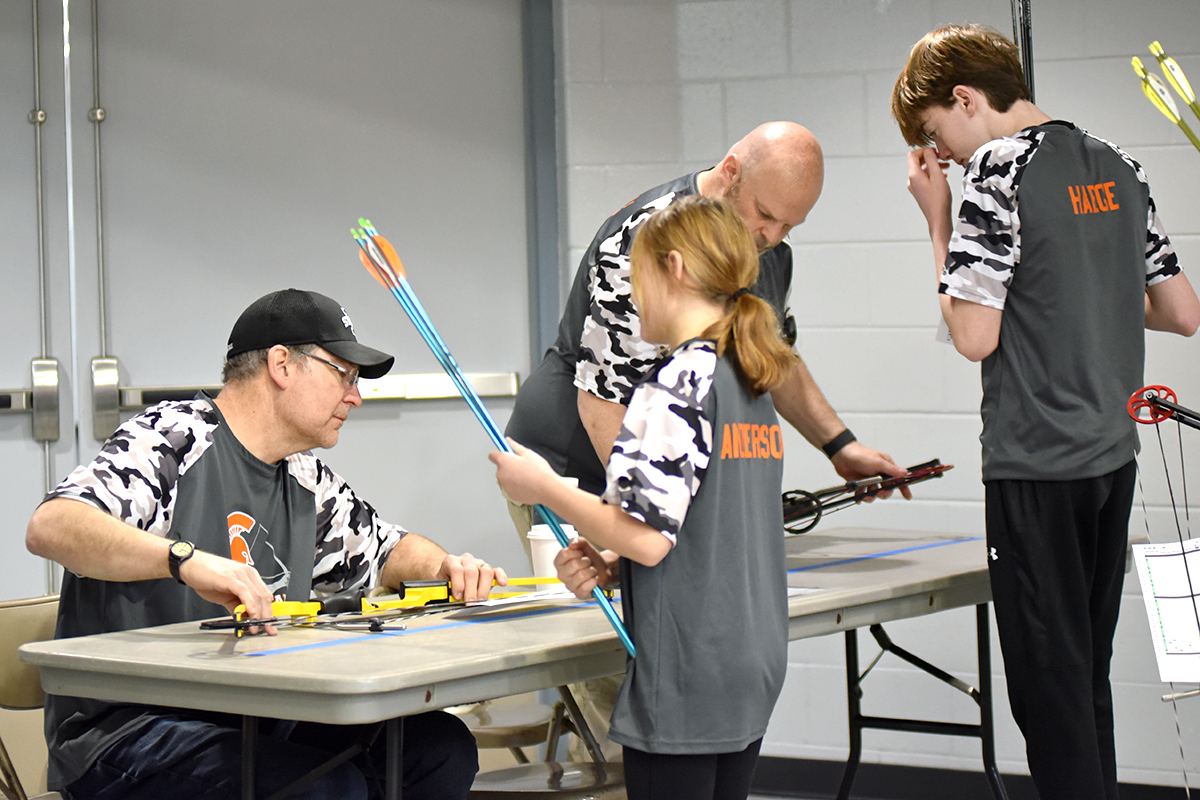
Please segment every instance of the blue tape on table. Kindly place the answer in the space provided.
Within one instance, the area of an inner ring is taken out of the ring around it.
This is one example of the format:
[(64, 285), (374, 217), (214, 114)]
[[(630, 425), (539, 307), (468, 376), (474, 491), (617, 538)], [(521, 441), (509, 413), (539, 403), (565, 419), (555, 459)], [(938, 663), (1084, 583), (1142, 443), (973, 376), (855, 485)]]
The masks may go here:
[(973, 537), (969, 538), (938, 542), (893, 550), (864, 556), (858, 556), (837, 561), (802, 567), (788, 570), (788, 574), (799, 572), (828, 568), (895, 555), (957, 544), (980, 541), (984, 537)]
[(594, 605), (596, 601), (583, 601), (567, 605), (559, 605), (504, 614), (496, 614), (476, 619), (462, 619), (414, 629), (393, 630), (365, 633), (361, 636), (335, 640), (311, 643), (263, 651), (244, 653), (245, 657), (259, 657), (303, 651), (366, 641), (383, 636), (391, 637), (449, 629), (466, 625), (482, 623), (501, 619), (508, 620), (551, 613), (563, 609), (579, 608)]

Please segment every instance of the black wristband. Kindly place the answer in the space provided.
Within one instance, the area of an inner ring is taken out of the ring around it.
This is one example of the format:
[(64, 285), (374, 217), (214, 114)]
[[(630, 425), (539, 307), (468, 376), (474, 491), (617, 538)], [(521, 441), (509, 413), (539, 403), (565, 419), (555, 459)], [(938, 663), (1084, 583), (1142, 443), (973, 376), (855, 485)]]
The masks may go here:
[(852, 442), (857, 441), (855, 436), (849, 429), (845, 429), (821, 448), (827, 457), (831, 459), (846, 446)]

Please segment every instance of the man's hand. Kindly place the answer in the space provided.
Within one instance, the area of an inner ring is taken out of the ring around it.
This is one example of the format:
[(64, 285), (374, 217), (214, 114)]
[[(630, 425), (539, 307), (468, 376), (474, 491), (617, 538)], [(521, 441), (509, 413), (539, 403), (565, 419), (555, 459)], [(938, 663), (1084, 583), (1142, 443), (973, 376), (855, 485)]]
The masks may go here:
[(568, 548), (562, 549), (556, 556), (554, 562), (559, 578), (568, 589), (581, 599), (590, 598), (593, 588), (607, 586), (616, 581), (619, 561), (619, 556), (611, 551), (599, 551), (588, 541), (580, 537), (572, 541)]
[[(222, 557), (196, 550), (193, 555), (180, 566), (180, 578), (203, 599), (224, 606), (232, 615), (237, 605), (245, 605), (247, 619), (267, 619), (273, 616), (272, 608), (273, 596), (257, 571), (251, 566)], [(264, 626), (263, 630), (270, 635), (275, 635), (277, 631), (274, 626)], [(254, 634), (259, 632), (258, 628), (250, 628), (247, 633)]]
[(450, 581), (452, 599), (470, 602), (487, 599), (494, 584), (501, 586), (507, 586), (507, 575), (503, 569), (492, 566), (468, 553), (460, 555), (447, 554), (443, 559), (438, 571), (437, 578)]
[[(897, 465), (889, 455), (865, 446), (856, 441), (848, 444), (836, 453), (832, 459), (832, 463), (838, 475), (848, 481), (860, 480), (882, 474), (894, 477), (900, 477), (906, 474), (907, 470)], [(904, 486), (899, 489), (904, 499), (911, 499), (911, 488)], [(879, 499), (885, 499), (891, 496), (893, 490), (887, 490), (874, 496)], [(866, 502), (870, 502), (873, 498), (866, 498)]]

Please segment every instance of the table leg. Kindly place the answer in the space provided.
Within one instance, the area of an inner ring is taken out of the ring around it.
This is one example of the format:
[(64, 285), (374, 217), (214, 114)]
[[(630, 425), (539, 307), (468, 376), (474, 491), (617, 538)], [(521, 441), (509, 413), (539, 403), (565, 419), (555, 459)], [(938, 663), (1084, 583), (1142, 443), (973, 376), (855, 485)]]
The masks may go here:
[(1007, 794), (996, 763), (995, 755), (990, 660), (989, 604), (976, 605), (978, 662), (979, 676), (978, 700), (980, 709), (980, 717), (982, 756), (986, 774), (993, 797), (997, 800), (1007, 800)]
[(580, 736), (594, 763), (603, 765), (606, 761), (600, 746), (591, 731), (577, 702), (570, 691), (567, 685), (556, 687), (566, 707), (567, 712), (574, 726), (576, 733)]
[(241, 795), (243, 800), (254, 800), (255, 796), (256, 770), (256, 749), (258, 729), (258, 718), (246, 715), (242, 719), (242, 753), (241, 776), (242, 791)]
[(385, 800), (402, 800), (403, 794), (403, 718), (397, 718), (386, 721), (385, 788)]
[(849, 753), (841, 784), (837, 796), (838, 800), (848, 800), (861, 756), (863, 720), (861, 712), (861, 699), (862, 695), (858, 665), (857, 630), (852, 629), (845, 632), (846, 668), (848, 697)]
[(990, 664), (989, 605), (976, 605), (977, 643), (979, 687), (975, 688), (895, 645), (879, 624), (871, 625), (870, 630), (884, 653), (892, 653), (921, 670), (969, 696), (979, 707), (980, 721), (978, 725), (909, 719), (883, 718), (863, 715), (861, 707), (863, 674), (859, 674), (857, 630), (846, 631), (846, 661), (850, 750), (837, 800), (848, 800), (861, 757), (862, 731), (866, 728), (946, 735), (970, 736), (980, 738), (985, 774), (994, 800), (1007, 800), (1007, 796), (995, 759)]

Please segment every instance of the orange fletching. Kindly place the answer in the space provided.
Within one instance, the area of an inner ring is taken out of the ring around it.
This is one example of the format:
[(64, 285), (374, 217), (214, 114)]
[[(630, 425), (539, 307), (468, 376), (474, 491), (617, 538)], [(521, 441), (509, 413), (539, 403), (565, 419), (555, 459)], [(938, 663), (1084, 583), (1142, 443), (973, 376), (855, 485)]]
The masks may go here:
[(359, 252), (360, 261), (370, 274), (382, 285), (386, 288), (391, 288), (388, 282), (373, 263), (364, 249), (360, 247)]
[(379, 248), (396, 274), (402, 278), (406, 278), (406, 274), (401, 261), (396, 251), (387, 239), (376, 233), (372, 238)]

